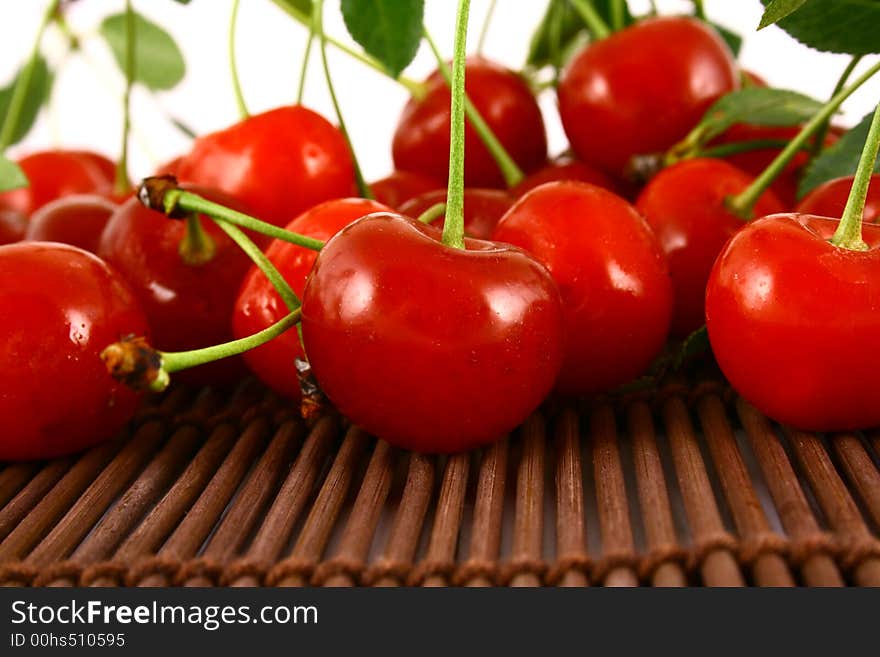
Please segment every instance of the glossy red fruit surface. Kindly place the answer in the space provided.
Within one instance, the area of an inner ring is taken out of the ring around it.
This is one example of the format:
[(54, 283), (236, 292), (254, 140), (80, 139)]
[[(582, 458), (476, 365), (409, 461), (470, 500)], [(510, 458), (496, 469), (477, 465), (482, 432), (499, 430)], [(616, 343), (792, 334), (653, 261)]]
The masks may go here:
[(31, 217), (26, 234), (26, 239), (33, 241), (52, 241), (73, 245), (93, 253), (97, 252), (102, 232), (117, 206), (101, 196), (93, 195), (74, 195), (57, 199), (44, 206)]
[[(524, 171), (529, 172), (544, 164), (548, 155), (544, 123), (536, 99), (523, 79), (511, 71), (482, 57), (470, 57), (466, 69), (466, 89), (468, 96), (509, 154)], [(394, 161), (397, 168), (418, 172), (438, 180), (444, 185), (448, 179), (450, 143), (450, 91), (439, 71), (427, 79), (427, 95), (421, 100), (410, 99), (398, 123), (392, 144)], [(469, 122), (466, 128), (465, 184), (470, 187), (504, 188), (504, 177)]]
[(366, 216), (343, 230), (324, 247), (307, 282), (303, 300), (303, 334), (312, 369), (327, 396), (353, 423), (399, 447), (425, 452), (458, 452), (494, 441), (520, 424), (542, 401), (556, 380), (562, 356), (562, 309), (558, 291), (544, 267), (516, 248), (479, 240), (466, 240), (466, 250), (443, 246), (437, 230), (396, 214)]
[(28, 225), (28, 220), (26, 216), (14, 210), (0, 209), (0, 245), (8, 244), (17, 242), (23, 239)]
[[(804, 197), (795, 209), (795, 212), (835, 218), (840, 218), (846, 205), (854, 178), (850, 176), (831, 180), (816, 188)], [(871, 179), (863, 215), (863, 223), (877, 223), (880, 218), (880, 174), (874, 174)]]
[(645, 371), (662, 348), (667, 338), (673, 303), (672, 286), (660, 245), (644, 220), (628, 202), (608, 191), (586, 183), (558, 182), (540, 186), (522, 197), (502, 219), (495, 232), (494, 239), (521, 247), (546, 265), (560, 289), (564, 306), (566, 334), (565, 356), (557, 387), (564, 394), (587, 395), (605, 391), (630, 381)]
[(148, 332), (146, 319), (131, 291), (118, 274), (96, 256), (67, 245), (30, 242), (0, 247), (0, 278), (11, 283), (0, 287), (0, 368), (4, 374), (0, 394), (0, 461), (43, 459), (75, 452), (114, 436), (131, 417), (139, 402), (139, 396), (108, 374), (99, 354), (108, 345), (129, 334), (144, 335)]
[[(232, 320), (234, 338), (243, 338), (267, 328), (287, 315), (289, 310), (264, 274), (256, 266), (252, 266), (243, 282), (235, 304)], [(251, 370), (265, 383), (278, 392), (292, 398), (299, 398), (300, 392), (298, 377), (293, 365), (296, 358), (304, 356), (297, 331), (290, 330), (266, 344), (245, 353), (244, 358)], [(325, 202), (307, 211), (292, 221), (286, 228), (300, 234), (326, 241), (352, 222), (368, 214), (379, 212), (389, 212), (389, 208), (375, 201), (357, 198), (349, 198)], [(278, 240), (273, 240), (264, 252), (301, 299), (307, 277), (317, 256), (316, 251)]]
[[(482, 239), (490, 239), (493, 232), (499, 220), (510, 208), (515, 200), (507, 192), (493, 189), (467, 188), (464, 192), (464, 214), (465, 232), (467, 236)], [(415, 219), (430, 208), (439, 203), (447, 203), (447, 192), (444, 188), (424, 194), (409, 201), (400, 207), (400, 213)], [(431, 224), (442, 229), (445, 219), (441, 217)]]
[(221, 190), (248, 206), (258, 218), (282, 226), (307, 209), (325, 200), (350, 196), (354, 189), (354, 172), (350, 152), (340, 131), (320, 115), (302, 106), (287, 106), (252, 116), (224, 130), (199, 138), (191, 151), (179, 164), (178, 175), (179, 180)]
[(875, 347), (880, 324), (880, 227), (865, 224), (862, 237), (871, 246), (869, 251), (851, 251), (834, 246), (828, 241), (838, 226), (837, 219), (785, 214), (767, 217), (749, 224), (726, 245), (712, 272), (706, 298), (707, 326), (712, 348), (723, 373), (742, 396), (771, 418), (804, 430), (819, 431), (852, 430), (880, 425), (880, 405), (876, 401), (880, 355)]
[(420, 195), (441, 188), (440, 182), (423, 175), (407, 171), (396, 170), (387, 176), (370, 184), (370, 188), (376, 201), (397, 210), (406, 202)]
[(649, 18), (587, 46), (574, 58), (565, 72), (558, 88), (560, 113), (566, 133), (579, 159), (616, 175), (625, 174), (633, 156), (665, 152), (688, 133), (717, 98), (739, 87), (738, 73), (731, 51), (715, 31), (698, 20), (682, 17)]
[(15, 210), (28, 216), (49, 202), (68, 195), (112, 192), (114, 173), (108, 170), (103, 157), (93, 153), (78, 151), (51, 150), (34, 153), (19, 160), (18, 164), (22, 168), (30, 183), (28, 187), (0, 193), (0, 207)]
[[(674, 304), (672, 332), (676, 337), (685, 337), (704, 324), (704, 308), (706, 284), (714, 262), (727, 240), (745, 225), (745, 221), (729, 210), (725, 204), (726, 199), (746, 190), (754, 179), (748, 174), (721, 160), (699, 158), (680, 162), (663, 170), (650, 181), (635, 204), (655, 233), (667, 258), (674, 289)], [(759, 217), (783, 211), (784, 207), (769, 190), (762, 195), (755, 207), (754, 216)]]
[(526, 176), (522, 181), (510, 190), (511, 195), (518, 198), (536, 187), (549, 182), (566, 181), (578, 181), (592, 184), (605, 188), (623, 196), (623, 184), (600, 170), (577, 160), (550, 163)]
[[(98, 253), (120, 272), (140, 301), (150, 323), (153, 337), (152, 346), (164, 351), (181, 351), (214, 345), (231, 340), (230, 320), (237, 292), (252, 261), (241, 250), (211, 219), (200, 215), (201, 226), (215, 243), (216, 252), (210, 261), (199, 265), (186, 264), (178, 251), (186, 232), (186, 221), (167, 219), (163, 214), (145, 208), (135, 197), (123, 204), (111, 217), (100, 241)], [(238, 357), (218, 361), (182, 372), (174, 377), (192, 384), (223, 384), (232, 382), (244, 372), (243, 362)], [(215, 202), (244, 211), (241, 204), (224, 194), (203, 187), (183, 186)], [(254, 238), (260, 244), (265, 240)]]

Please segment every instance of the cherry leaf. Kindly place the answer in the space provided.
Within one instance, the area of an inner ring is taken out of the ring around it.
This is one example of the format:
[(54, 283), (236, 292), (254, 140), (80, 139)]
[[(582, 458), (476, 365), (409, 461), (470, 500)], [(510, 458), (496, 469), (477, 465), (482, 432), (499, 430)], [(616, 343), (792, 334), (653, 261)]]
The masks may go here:
[(24, 173), (18, 165), (14, 162), (1, 155), (0, 156), (0, 192), (3, 192), (23, 187), (27, 187), (29, 183)]
[[(176, 86), (184, 77), (186, 68), (183, 54), (171, 36), (162, 28), (139, 14), (135, 14), (135, 80), (154, 90), (167, 90)], [(106, 17), (100, 27), (100, 32), (109, 46), (120, 69), (125, 71), (126, 49), (126, 17), (123, 12)]]
[(701, 122), (701, 138), (706, 142), (719, 135), (736, 123), (744, 123), (766, 126), (788, 126), (800, 124), (808, 120), (821, 110), (822, 103), (797, 92), (781, 89), (753, 87), (739, 90), (725, 95), (709, 108)]
[[(836, 178), (850, 176), (855, 174), (868, 133), (874, 112), (872, 111), (837, 141), (823, 150), (820, 156), (811, 163), (800, 182), (798, 193), (799, 199), (820, 185)], [(880, 173), (880, 159), (875, 164), (874, 173)]]
[[(801, 43), (820, 51), (858, 55), (880, 53), (880, 32), (877, 28), (880, 23), (880, 0), (804, 0), (797, 10), (779, 19), (776, 24)], [(777, 0), (761, 0), (768, 9)]]
[[(25, 137), (33, 126), (40, 110), (49, 97), (53, 81), (53, 77), (44, 58), (40, 55), (35, 63), (16, 128), (9, 145), (16, 143)], [(15, 86), (22, 73), (22, 68), (11, 82), (0, 90), (0, 126), (5, 119), (11, 101)]]
[(798, 10), (804, 5), (806, 0), (772, 0), (766, 4), (766, 7), (758, 27), (758, 31), (773, 24)]
[(408, 66), (415, 56), (421, 42), (424, 12), (424, 0), (342, 0), (341, 8), (345, 24), (352, 38), (370, 55), (380, 62), (392, 76), (396, 77)]

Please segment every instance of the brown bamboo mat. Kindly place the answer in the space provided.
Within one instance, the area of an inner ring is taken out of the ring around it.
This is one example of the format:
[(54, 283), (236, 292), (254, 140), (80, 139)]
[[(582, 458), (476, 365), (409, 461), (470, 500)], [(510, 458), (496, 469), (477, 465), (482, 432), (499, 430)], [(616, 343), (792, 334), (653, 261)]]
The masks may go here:
[(479, 452), (440, 458), (400, 452), (329, 415), (306, 427), (294, 409), (250, 381), (231, 394), (175, 388), (144, 406), (126, 436), (74, 457), (39, 463), (0, 465), (0, 584), (8, 586), (162, 586), (445, 585), (576, 586), (695, 585), (726, 586), (845, 585), (880, 586), (880, 433), (819, 436), (779, 428), (720, 385), (672, 386), (651, 394), (569, 408), (545, 409), (506, 439)]

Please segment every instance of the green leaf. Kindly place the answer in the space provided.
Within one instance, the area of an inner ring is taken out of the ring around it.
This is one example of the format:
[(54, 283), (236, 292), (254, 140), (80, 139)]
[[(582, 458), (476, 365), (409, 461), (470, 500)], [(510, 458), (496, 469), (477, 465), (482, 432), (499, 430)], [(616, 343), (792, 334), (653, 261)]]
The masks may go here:
[(811, 119), (822, 107), (822, 103), (799, 93), (781, 89), (752, 87), (729, 93), (717, 101), (706, 113), (700, 124), (701, 128), (700, 136), (705, 143), (737, 123), (744, 123), (766, 126), (784, 126), (797, 125)]
[[(15, 144), (26, 136), (33, 126), (41, 108), (46, 102), (50, 94), (53, 81), (53, 77), (44, 58), (39, 55), (35, 64), (16, 129), (12, 137), (10, 145)], [(5, 121), (14, 88), (22, 72), (20, 69), (16, 76), (7, 86), (0, 89), (0, 125)]]
[[(786, 16), (778, 21), (777, 25), (803, 44), (821, 51), (859, 55), (880, 53), (880, 0), (805, 0), (797, 11)], [(773, 0), (762, 0), (765, 6), (769, 8)]]
[(717, 31), (727, 44), (735, 58), (739, 55), (743, 42), (742, 36), (719, 24), (715, 23), (710, 23), (711, 26)]
[[(173, 88), (182, 80), (185, 74), (185, 62), (181, 51), (170, 35), (160, 27), (137, 13), (135, 19), (135, 80), (154, 90), (165, 90)], [(124, 72), (126, 56), (126, 18), (124, 12), (106, 17), (100, 27), (100, 32), (108, 44), (120, 69)]]
[(758, 31), (773, 24), (798, 10), (804, 5), (806, 0), (771, 0), (766, 4), (766, 8), (759, 24)]
[(0, 156), (0, 192), (3, 192), (23, 187), (27, 187), (29, 183), (24, 173), (18, 165), (14, 162), (1, 155)]
[[(798, 191), (799, 199), (820, 185), (830, 180), (841, 177), (851, 176), (855, 174), (868, 133), (873, 116), (872, 111), (837, 141), (823, 150), (820, 156), (811, 163), (801, 180)], [(874, 172), (880, 174), (880, 159), (875, 165)]]
[(391, 75), (396, 77), (408, 66), (415, 56), (421, 43), (424, 11), (424, 0), (342, 0), (341, 8), (345, 24), (351, 36), (369, 54), (382, 63)]

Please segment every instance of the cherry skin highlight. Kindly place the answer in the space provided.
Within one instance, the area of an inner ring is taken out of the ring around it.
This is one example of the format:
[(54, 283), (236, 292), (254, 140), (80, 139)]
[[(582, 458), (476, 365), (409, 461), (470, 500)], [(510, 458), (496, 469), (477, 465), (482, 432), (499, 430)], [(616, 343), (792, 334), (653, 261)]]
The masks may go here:
[[(232, 330), (235, 338), (243, 338), (267, 328), (287, 315), (289, 310), (268, 279), (256, 266), (252, 266), (241, 285), (232, 316)], [(289, 330), (268, 343), (244, 353), (244, 358), (250, 369), (265, 383), (279, 393), (294, 399), (300, 398), (299, 382), (293, 363), (297, 357), (304, 357), (297, 330)], [(389, 208), (375, 201), (357, 198), (349, 198), (325, 202), (307, 211), (292, 221), (286, 228), (293, 232), (326, 241), (352, 222), (368, 214), (379, 212), (390, 212)], [(279, 240), (273, 240), (265, 251), (266, 255), (298, 296), (302, 297), (307, 277), (317, 256), (315, 251)]]
[[(494, 189), (466, 188), (464, 192), (464, 222), (465, 234), (470, 237), (489, 240), (499, 220), (513, 205), (514, 199), (506, 192)], [(400, 207), (400, 213), (415, 219), (434, 205), (447, 202), (447, 190), (441, 189), (424, 194), (409, 201)], [(441, 216), (431, 223), (436, 227), (442, 229), (446, 216)]]
[(523, 196), (502, 219), (495, 231), (494, 239), (521, 247), (546, 266), (559, 287), (563, 300), (566, 340), (564, 361), (557, 385), (558, 392), (568, 395), (589, 395), (609, 390), (630, 381), (645, 371), (663, 347), (668, 333), (673, 301), (672, 286), (660, 245), (644, 220), (627, 201), (595, 185), (570, 181), (544, 184)]
[[(706, 285), (712, 267), (720, 251), (729, 238), (744, 226), (745, 221), (727, 208), (725, 200), (746, 190), (754, 180), (751, 176), (722, 160), (699, 158), (680, 162), (663, 170), (648, 183), (635, 204), (656, 235), (667, 258), (673, 283), (675, 301), (671, 328), (674, 336), (684, 338), (705, 323), (704, 308)], [(782, 204), (769, 189), (760, 197), (753, 214), (758, 217), (784, 211)]]
[(760, 219), (741, 229), (723, 249), (710, 276), (706, 300), (707, 327), (712, 347), (723, 373), (738, 392), (761, 411), (779, 422), (807, 431), (847, 431), (880, 425), (880, 406), (876, 401), (880, 355), (875, 347), (880, 324), (880, 226), (864, 224), (862, 237), (871, 248), (867, 251), (853, 251), (832, 245), (829, 241), (840, 222), (836, 219), (806, 215), (779, 214)]
[(57, 199), (44, 206), (31, 217), (26, 234), (26, 239), (33, 241), (49, 241), (70, 244), (93, 253), (97, 252), (102, 233), (110, 217), (118, 207), (100, 195), (74, 195)]
[[(799, 213), (838, 218), (842, 216), (854, 180), (853, 176), (836, 178), (817, 187), (804, 197), (794, 210)], [(874, 174), (871, 179), (863, 215), (863, 223), (877, 223), (880, 218), (880, 174)]]
[(94, 255), (68, 245), (39, 242), (25, 242), (0, 247), (0, 278), (14, 283), (0, 287), (0, 367), (4, 374), (0, 398), (0, 461), (44, 459), (76, 452), (114, 436), (130, 419), (139, 403), (139, 395), (110, 377), (99, 355), (103, 348), (127, 335), (147, 335), (147, 321), (133, 293), (115, 271)]
[(332, 238), (320, 253), (306, 285), (303, 300), (303, 334), (312, 369), (325, 394), (356, 425), (396, 446), (421, 452), (450, 453), (474, 448), (497, 440), (520, 424), (541, 403), (557, 378), (562, 356), (562, 310), (558, 290), (544, 267), (517, 248), (479, 240), (466, 239), (466, 249), (455, 249), (441, 244), (439, 230), (398, 215), (374, 214), (356, 221)]

